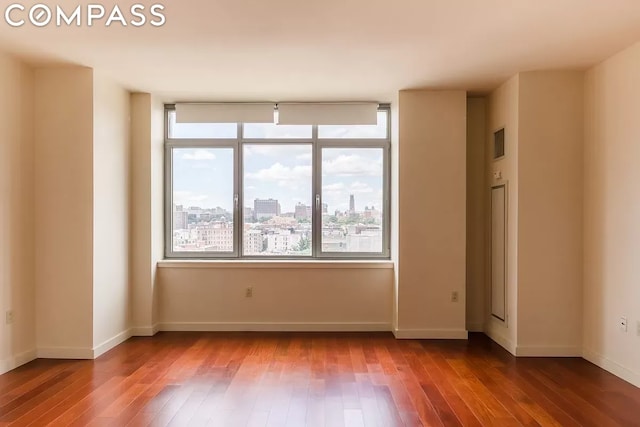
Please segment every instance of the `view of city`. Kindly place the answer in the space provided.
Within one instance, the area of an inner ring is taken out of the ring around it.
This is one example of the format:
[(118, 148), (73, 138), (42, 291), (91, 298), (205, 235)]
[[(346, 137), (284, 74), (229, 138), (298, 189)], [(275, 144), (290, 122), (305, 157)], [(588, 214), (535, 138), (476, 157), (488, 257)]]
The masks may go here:
[[(245, 207), (243, 227), (243, 255), (304, 256), (311, 255), (312, 227), (312, 207), (302, 204), (296, 204), (294, 212), (282, 212), (279, 201), (275, 199), (255, 199), (252, 207)], [(366, 206), (362, 212), (355, 209), (355, 198), (352, 194), (349, 201), (351, 208), (347, 211), (337, 211), (329, 213), (327, 204), (322, 204), (322, 252), (357, 252), (374, 253), (382, 251), (382, 212), (374, 207)], [(174, 251), (233, 252), (233, 230), (232, 213), (220, 207), (206, 209), (198, 207), (185, 207), (181, 205), (174, 205), (173, 216), (173, 233)]]
[[(244, 151), (244, 203), (242, 223), (242, 254), (246, 256), (310, 256), (312, 252), (313, 216), (311, 189), (311, 145), (305, 144), (278, 145), (246, 144)], [(375, 148), (327, 148), (322, 150), (322, 187), (321, 226), (321, 247), (323, 252), (380, 253), (383, 249), (383, 207), (382, 150)], [(188, 149), (174, 149), (173, 198), (173, 252), (234, 252), (233, 201), (233, 152), (226, 148)]]

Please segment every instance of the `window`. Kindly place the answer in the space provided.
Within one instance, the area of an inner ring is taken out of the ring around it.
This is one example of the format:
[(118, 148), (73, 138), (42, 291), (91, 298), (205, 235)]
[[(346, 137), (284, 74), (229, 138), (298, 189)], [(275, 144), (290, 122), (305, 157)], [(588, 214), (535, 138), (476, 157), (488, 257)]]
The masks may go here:
[(382, 252), (384, 245), (383, 230), (384, 222), (384, 148), (359, 148), (323, 147), (321, 151), (322, 161), (322, 199), (327, 209), (322, 211), (321, 251), (328, 253), (350, 253), (373, 254)]
[(312, 144), (243, 144), (244, 221), (243, 234), (243, 255), (256, 256), (311, 256), (312, 228)]
[(389, 107), (380, 107), (377, 125), (317, 126), (244, 123), (176, 123), (174, 107), (166, 106), (166, 258), (280, 258), (299, 259), (322, 258), (389, 258)]

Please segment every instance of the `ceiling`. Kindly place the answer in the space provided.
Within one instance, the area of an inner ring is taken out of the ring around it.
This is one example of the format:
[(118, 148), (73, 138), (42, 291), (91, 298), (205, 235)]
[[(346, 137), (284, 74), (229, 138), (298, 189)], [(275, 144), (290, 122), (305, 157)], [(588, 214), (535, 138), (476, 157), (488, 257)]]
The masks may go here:
[[(640, 40), (640, 0), (238, 0), (102, 0), (108, 13), (116, 3), (130, 19), (129, 5), (160, 3), (165, 6), (166, 25), (159, 27), (123, 27), (117, 23), (105, 28), (104, 19), (89, 27), (11, 27), (0, 20), (0, 46), (35, 64), (73, 63), (92, 67), (118, 81), (130, 90), (150, 92), (160, 95), (167, 101), (191, 100), (242, 101), (366, 100), (393, 101), (398, 90), (412, 88), (457, 88), (479, 93), (489, 91), (518, 71), (545, 69), (583, 69)], [(40, 0), (20, 3), (29, 6), (38, 2), (53, 6), (58, 4), (68, 13), (84, 0)]]

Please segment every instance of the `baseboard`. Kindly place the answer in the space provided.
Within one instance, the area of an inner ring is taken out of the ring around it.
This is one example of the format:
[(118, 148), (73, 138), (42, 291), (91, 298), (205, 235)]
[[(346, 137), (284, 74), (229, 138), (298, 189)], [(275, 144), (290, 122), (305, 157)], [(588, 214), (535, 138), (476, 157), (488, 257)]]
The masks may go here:
[(94, 347), (93, 350), (92, 358), (97, 358), (127, 340), (132, 336), (130, 328), (124, 331), (105, 341), (97, 346)]
[(159, 331), (257, 331), (280, 332), (361, 332), (384, 331), (390, 331), (391, 327), (389, 323), (377, 323), (373, 322), (359, 323), (345, 323), (323, 322), (310, 323), (276, 322), (250, 323), (246, 322), (168, 322), (159, 324)]
[(14, 356), (9, 359), (0, 361), (0, 375), (10, 371), (19, 367), (36, 359), (37, 357), (37, 352), (35, 349), (29, 351), (18, 354)]
[(91, 360), (94, 358), (94, 351), (92, 348), (74, 347), (44, 347), (37, 349), (37, 358), (50, 359), (71, 359), (80, 360), (84, 359)]
[(582, 357), (588, 361), (635, 386), (640, 388), (640, 373), (635, 372), (597, 353), (584, 348)]
[(464, 340), (468, 339), (468, 331), (461, 329), (441, 329), (443, 330), (435, 329), (397, 329), (392, 331), (397, 339), (459, 339)]
[(131, 336), (135, 336), (146, 337), (154, 336), (160, 329), (159, 328), (159, 324), (154, 324), (156, 325), (150, 326), (133, 327), (129, 330), (131, 331)]
[(485, 332), (486, 335), (503, 348), (510, 353), (515, 356), (516, 354), (516, 346), (509, 340), (498, 334), (494, 333), (489, 327)]
[(484, 332), (484, 323), (482, 322), (471, 322), (467, 324), (467, 331), (470, 332)]
[(556, 347), (550, 346), (516, 346), (515, 352), (517, 357), (582, 357), (582, 347), (564, 347), (560, 346)]

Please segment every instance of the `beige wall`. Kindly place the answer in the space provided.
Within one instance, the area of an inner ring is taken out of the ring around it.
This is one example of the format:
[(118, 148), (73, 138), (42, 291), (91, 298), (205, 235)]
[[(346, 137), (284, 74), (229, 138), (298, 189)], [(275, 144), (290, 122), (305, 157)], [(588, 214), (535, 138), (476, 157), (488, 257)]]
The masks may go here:
[(151, 249), (151, 237), (152, 233), (151, 212), (152, 205), (151, 198), (152, 179), (151, 164), (151, 133), (152, 129), (151, 114), (151, 94), (133, 93), (130, 100), (131, 116), (131, 201), (132, 205), (131, 216), (131, 280), (132, 324), (135, 334), (144, 335), (151, 335), (154, 323), (152, 318), (153, 300), (153, 280), (152, 273), (155, 268), (152, 262)]
[(467, 152), (466, 156), (467, 178), (466, 223), (466, 326), (468, 331), (484, 331), (485, 318), (485, 212), (487, 208), (487, 187), (485, 182), (486, 170), (485, 152), (486, 128), (486, 110), (487, 104), (485, 98), (468, 98), (467, 103)]
[[(35, 357), (36, 340), (35, 333), (35, 293), (34, 204), (33, 153), (34, 149), (33, 120), (34, 75), (31, 69), (12, 58), (0, 53), (0, 127), (2, 131), (0, 135), (0, 374)], [(13, 310), (14, 318), (13, 324), (5, 325), (5, 314), (7, 310)]]
[(396, 330), (398, 326), (398, 270), (399, 248), (399, 144), (399, 115), (398, 98), (396, 97), (391, 104), (391, 155), (391, 184), (390, 188), (391, 194), (391, 231), (390, 242), (391, 258), (394, 263), (394, 281), (392, 307), (392, 330)]
[(93, 119), (93, 73), (91, 69), (77, 67), (37, 69), (35, 75), (36, 87), (35, 118), (35, 207), (37, 339), (40, 354), (90, 353), (93, 346), (92, 332), (93, 308)]
[(152, 309), (152, 324), (156, 326), (159, 316), (158, 310), (159, 304), (159, 280), (157, 267), (157, 263), (164, 258), (164, 151), (164, 128), (165, 124), (164, 113), (164, 105), (161, 100), (153, 96), (151, 98), (151, 123), (152, 127), (151, 134), (151, 190), (150, 194), (151, 198), (151, 243), (152, 279), (153, 287), (152, 298), (153, 302)]
[[(584, 226), (584, 357), (640, 386), (640, 334), (637, 330), (640, 319), (640, 264), (637, 259), (640, 249), (640, 195), (638, 191), (640, 179), (640, 121), (637, 116), (640, 109), (640, 87), (637, 82), (640, 71), (640, 44), (637, 44), (588, 71), (585, 83)], [(618, 324), (621, 316), (628, 317), (628, 332), (622, 332)]]
[(517, 355), (533, 355), (580, 356), (582, 339), (582, 207), (583, 153), (583, 73), (574, 71), (521, 72), (519, 80), (518, 199), (518, 348)]
[(163, 259), (164, 253), (164, 105), (151, 95), (143, 93), (131, 94), (131, 106), (132, 122), (131, 129), (132, 187), (131, 236), (132, 240), (131, 271), (132, 321), (134, 335), (153, 335), (157, 328), (158, 308), (157, 262)]
[(93, 346), (98, 347), (117, 337), (128, 333), (130, 312), (129, 271), (129, 247), (130, 177), (129, 93), (121, 87), (99, 74), (94, 74), (93, 87), (94, 118), (93, 123), (93, 184), (94, 216), (93, 231), (94, 235), (93, 252)]
[[(465, 304), (466, 190), (466, 93), (462, 91), (444, 91), (409, 90), (399, 92), (399, 212), (398, 293), (398, 324), (396, 334), (400, 337), (465, 337)], [(459, 295), (459, 302), (451, 302), (451, 294), (455, 290)]]
[[(159, 269), (159, 320), (161, 329), (176, 330), (342, 330), (390, 330), (393, 289), (393, 270), (390, 263), (384, 268), (318, 268), (301, 268), (287, 263), (278, 267), (263, 263), (241, 266), (225, 263), (218, 266), (188, 267), (176, 267), (177, 262)], [(249, 286), (253, 287), (253, 298), (245, 298), (245, 289)]]
[[(486, 321), (485, 328), (486, 333), (508, 350), (514, 354), (517, 341), (517, 282), (518, 272), (517, 267), (518, 249), (518, 114), (519, 92), (519, 76), (515, 76), (491, 93), (488, 99), (487, 129), (486, 148), (485, 153), (487, 160), (487, 188), (500, 183), (507, 183), (507, 274), (506, 278), (507, 318), (505, 323), (492, 316), (490, 307), (491, 297), (490, 289), (491, 279), (490, 239), (486, 238), (486, 246), (485, 281), (487, 290), (485, 295), (486, 313), (485, 317)], [(500, 128), (505, 128), (505, 156), (498, 160), (493, 160), (493, 133)], [(485, 219), (487, 229), (490, 230), (490, 213)], [(502, 178), (497, 180), (494, 176), (495, 172), (500, 172)]]

